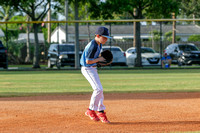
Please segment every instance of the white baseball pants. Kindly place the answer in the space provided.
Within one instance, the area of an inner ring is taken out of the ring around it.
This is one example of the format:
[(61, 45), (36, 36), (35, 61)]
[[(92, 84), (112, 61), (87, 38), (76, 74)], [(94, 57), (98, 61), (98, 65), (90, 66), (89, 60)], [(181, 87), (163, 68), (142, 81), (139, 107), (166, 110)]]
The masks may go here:
[(82, 73), (89, 82), (93, 89), (93, 93), (91, 97), (89, 108), (90, 109), (96, 111), (100, 111), (105, 110), (105, 106), (103, 104), (104, 97), (103, 92), (103, 88), (100, 81), (97, 71), (97, 68), (95, 67), (81, 67), (81, 71)]

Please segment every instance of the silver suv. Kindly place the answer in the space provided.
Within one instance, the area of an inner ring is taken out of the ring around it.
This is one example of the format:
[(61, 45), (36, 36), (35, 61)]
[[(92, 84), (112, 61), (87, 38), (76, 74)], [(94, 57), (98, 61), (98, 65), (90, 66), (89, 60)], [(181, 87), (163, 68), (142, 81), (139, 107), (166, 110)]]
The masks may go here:
[(194, 44), (190, 43), (183, 43), (181, 44), (176, 43), (168, 45), (166, 49), (165, 48), (164, 52), (171, 56), (172, 60), (172, 63), (176, 64), (175, 63), (179, 65), (179, 66), (184, 65), (200, 64), (200, 52), (199, 50)]

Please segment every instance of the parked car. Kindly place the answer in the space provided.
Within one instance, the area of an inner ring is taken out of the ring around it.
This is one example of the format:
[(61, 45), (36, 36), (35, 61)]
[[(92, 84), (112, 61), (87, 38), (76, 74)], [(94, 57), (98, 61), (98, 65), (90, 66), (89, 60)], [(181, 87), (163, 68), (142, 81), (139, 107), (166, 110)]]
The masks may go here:
[(200, 52), (198, 48), (194, 44), (190, 43), (183, 43), (181, 44), (176, 43), (168, 45), (164, 51), (169, 55), (170, 55), (172, 59), (172, 63), (177, 63), (179, 66), (184, 65), (200, 64)]
[[(48, 67), (51, 68), (55, 65), (59, 70), (61, 66), (62, 67), (69, 65), (72, 66), (76, 65), (75, 64), (75, 45), (73, 44), (51, 44), (48, 51)], [(82, 53), (80, 50), (79, 55), (80, 58), (82, 54)]]
[(118, 65), (125, 66), (126, 64), (126, 56), (124, 51), (118, 46), (102, 46), (102, 51), (106, 50), (110, 50), (112, 52), (113, 56), (113, 60), (111, 64), (112, 65)]
[(7, 50), (4, 46), (0, 40), (0, 67), (4, 67), (2, 68), (7, 69), (8, 68), (7, 57)]
[[(142, 64), (143, 66), (150, 65), (148, 66), (153, 65), (151, 66), (155, 65), (155, 66), (157, 65), (161, 65), (161, 58), (160, 54), (155, 52), (156, 51), (151, 48), (147, 47), (141, 47), (141, 52)], [(127, 65), (130, 66), (135, 66), (135, 64), (137, 56), (136, 49), (135, 47), (132, 47), (126, 50), (126, 55)]]

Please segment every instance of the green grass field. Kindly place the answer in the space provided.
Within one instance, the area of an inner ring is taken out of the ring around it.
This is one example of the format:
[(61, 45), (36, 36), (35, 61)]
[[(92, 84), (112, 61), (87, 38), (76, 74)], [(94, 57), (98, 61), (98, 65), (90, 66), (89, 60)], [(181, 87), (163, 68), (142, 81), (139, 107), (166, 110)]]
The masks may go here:
[[(99, 70), (99, 75), (104, 89), (104, 93), (119, 92), (123, 93), (136, 92), (200, 92), (200, 69), (170, 69), (166, 70), (156, 69), (151, 70), (147, 69), (142, 70)], [(23, 96), (41, 95), (68, 94), (76, 94), (91, 93), (92, 89), (87, 80), (83, 76), (79, 70), (66, 70), (58, 71), (0, 71), (0, 97)]]

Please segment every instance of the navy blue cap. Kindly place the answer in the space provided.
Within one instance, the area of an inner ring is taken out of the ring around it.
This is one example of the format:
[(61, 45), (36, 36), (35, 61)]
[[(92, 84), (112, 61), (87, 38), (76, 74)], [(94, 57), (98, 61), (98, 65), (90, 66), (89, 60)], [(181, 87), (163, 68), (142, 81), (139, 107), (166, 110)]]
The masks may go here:
[(98, 27), (95, 33), (96, 34), (103, 36), (107, 38), (113, 38), (109, 36), (109, 32), (107, 28), (105, 27)]

